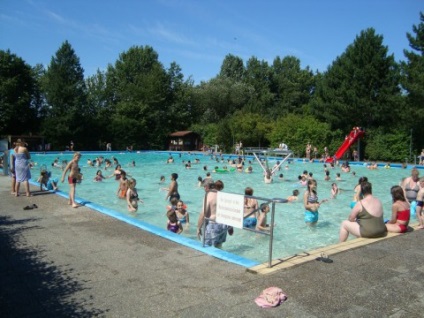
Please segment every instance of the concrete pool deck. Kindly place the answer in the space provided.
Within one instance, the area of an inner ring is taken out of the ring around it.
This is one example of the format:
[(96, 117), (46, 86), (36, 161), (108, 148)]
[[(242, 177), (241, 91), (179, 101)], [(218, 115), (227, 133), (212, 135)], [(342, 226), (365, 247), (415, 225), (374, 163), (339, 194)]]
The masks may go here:
[[(85, 207), (74, 209), (67, 205), (66, 199), (50, 193), (38, 193), (33, 185), (34, 197), (15, 197), (10, 194), (10, 179), (0, 175), (0, 311), (3, 317), (253, 317), (421, 317), (424, 310), (424, 254), (422, 250), (424, 231), (416, 230), (406, 234), (375, 241), (371, 244), (348, 246), (361, 243), (361, 239), (350, 241), (345, 244), (332, 246), (324, 252), (335, 262), (328, 264), (314, 259), (323, 251), (318, 250), (297, 257), (308, 261), (299, 266), (295, 258), (273, 261), (277, 264), (265, 275), (255, 274), (243, 267), (217, 259), (193, 249), (177, 244)], [(262, 290), (271, 286), (281, 287), (289, 299), (277, 308), (261, 309), (253, 302)], [(39, 207), (29, 210), (22, 208), (34, 204)], [(274, 270), (282, 264), (287, 267)]]

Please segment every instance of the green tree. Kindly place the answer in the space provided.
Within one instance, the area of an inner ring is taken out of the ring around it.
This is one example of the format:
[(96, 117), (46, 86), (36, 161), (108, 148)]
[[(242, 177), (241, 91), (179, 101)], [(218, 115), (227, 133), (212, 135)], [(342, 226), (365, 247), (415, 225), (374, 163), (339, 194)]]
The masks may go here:
[(45, 96), (42, 89), (42, 81), (45, 74), (45, 67), (41, 64), (37, 64), (32, 68), (32, 72), (35, 83), (34, 95), (32, 103), (38, 115), (39, 121), (40, 119), (39, 126), (45, 118), (48, 111), (48, 106), (46, 102)]
[[(190, 128), (191, 131), (195, 131), (197, 133), (201, 136), (203, 145), (205, 145), (211, 147), (218, 144), (218, 140), (221, 140), (218, 136), (220, 131), (219, 130), (220, 126), (216, 123), (203, 124), (195, 123), (197, 124), (193, 124)], [(225, 149), (224, 147), (221, 149)]]
[(241, 81), (243, 79), (245, 70), (244, 69), (244, 64), (242, 59), (231, 54), (228, 54), (224, 59), (223, 63), (222, 63), (219, 75), (221, 77), (226, 77), (231, 79), (237, 82), (237, 81)]
[(120, 54), (119, 58), (113, 66), (109, 65), (107, 73), (107, 87), (109, 99), (113, 104), (113, 113), (111, 123), (115, 138), (113, 142), (121, 148), (131, 144), (137, 147), (153, 149), (163, 149), (167, 137), (171, 129), (162, 123), (168, 123), (169, 99), (169, 78), (164, 68), (158, 60), (158, 54), (149, 46), (135, 46)]
[(46, 117), (43, 127), (43, 133), (56, 149), (61, 149), (73, 139), (77, 149), (91, 149), (93, 141), (91, 136), (86, 133), (86, 128), (90, 126), (90, 114), (87, 110), (87, 101), (86, 88), (84, 78), (84, 71), (80, 64), (79, 58), (67, 40), (61, 46), (53, 57), (42, 80), (42, 86), (48, 106)]
[(200, 116), (199, 121), (202, 123), (215, 123), (223, 119), (232, 114), (236, 111), (242, 109), (253, 97), (254, 91), (252, 86), (244, 83), (235, 81), (231, 78), (227, 77), (217, 77), (207, 82), (201, 83), (194, 91), (194, 103), (200, 110)]
[(264, 115), (270, 115), (270, 111), (273, 107), (275, 97), (271, 90), (271, 80), (272, 76), (271, 69), (266, 61), (260, 61), (255, 57), (251, 57), (247, 62), (244, 80), (244, 82), (254, 88), (253, 96), (245, 106), (244, 109), (246, 112), (257, 113)]
[(312, 95), (314, 83), (314, 78), (313, 73), (307, 68), (302, 70), (300, 64), (300, 60), (292, 56), (288, 56), (284, 58), (276, 57), (273, 62), (272, 69), (272, 90), (275, 96), (275, 104), (272, 110), (272, 117), (274, 118), (291, 113), (295, 113), (299, 114), (303, 113), (303, 106), (308, 104)]
[(310, 105), (312, 114), (322, 121), (330, 123), (332, 129), (340, 129), (347, 132), (354, 126), (377, 127), (386, 125), (390, 127), (398, 123), (400, 95), (399, 82), (399, 71), (392, 55), (388, 55), (388, 48), (383, 45), (383, 37), (375, 34), (375, 30), (371, 28), (361, 32), (356, 38), (353, 44), (349, 45), (345, 52), (335, 60), (318, 82), (314, 97)]
[(267, 137), (270, 141), (272, 147), (278, 147), (279, 144), (283, 142), (289, 146), (289, 147), (296, 155), (301, 157), (305, 155), (305, 146), (308, 143), (318, 148), (320, 152), (327, 146), (331, 153), (335, 152), (343, 140), (343, 134), (339, 131), (332, 131), (329, 124), (321, 122), (312, 116), (303, 116), (295, 114), (290, 114), (286, 116), (278, 118), (272, 126), (272, 128), (269, 132)]
[(179, 65), (174, 62), (173, 61), (167, 71), (168, 83), (168, 94), (167, 92), (168, 99), (167, 103), (168, 105), (168, 112), (167, 114), (168, 122), (166, 123), (170, 130), (174, 131), (181, 130), (187, 130), (193, 122), (197, 113), (195, 108), (193, 106), (193, 81), (189, 79), (185, 81), (182, 71)]
[(409, 137), (406, 132), (401, 130), (397, 131), (387, 132), (387, 129), (383, 128), (377, 128), (366, 131), (366, 153), (365, 158), (369, 160), (378, 160), (387, 161), (404, 162), (409, 156)]
[(253, 113), (247, 113), (240, 111), (236, 111), (228, 120), (228, 126), (231, 133), (231, 138), (228, 133), (228, 129), (225, 130), (225, 140), (231, 139), (233, 145), (237, 142), (242, 141), (242, 144), (247, 147), (267, 147), (269, 144), (269, 140), (265, 137), (272, 126), (272, 123), (268, 120), (259, 114)]
[(407, 60), (401, 64), (403, 78), (402, 79), (402, 84), (407, 94), (407, 110), (402, 115), (402, 124), (408, 123), (406, 128), (413, 128), (413, 131), (416, 147), (424, 147), (424, 113), (423, 109), (424, 101), (424, 16), (422, 12), (420, 12), (420, 23), (413, 26), (414, 35), (407, 32), (407, 38), (408, 38), (411, 51), (404, 50), (404, 53)]
[(33, 75), (32, 68), (21, 58), (7, 50), (7, 51), (0, 50), (0, 134), (26, 134), (32, 132), (37, 129), (38, 125), (37, 119), (38, 115), (36, 106), (33, 101), (36, 91), (36, 82)]
[(105, 72), (98, 71), (94, 74), (86, 79), (87, 95), (87, 112), (93, 120), (91, 127), (85, 127), (90, 129), (90, 133), (96, 137), (96, 148), (101, 149), (105, 149), (105, 144), (113, 140), (112, 135), (112, 131), (110, 123), (110, 119), (113, 113), (113, 109), (109, 101), (106, 83), (106, 76)]

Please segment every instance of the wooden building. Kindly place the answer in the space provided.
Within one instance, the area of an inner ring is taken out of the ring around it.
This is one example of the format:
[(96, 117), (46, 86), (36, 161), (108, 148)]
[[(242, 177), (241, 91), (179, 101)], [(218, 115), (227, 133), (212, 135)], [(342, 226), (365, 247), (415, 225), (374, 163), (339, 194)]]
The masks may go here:
[(201, 149), (201, 139), (200, 135), (192, 131), (178, 131), (170, 134), (169, 137), (168, 146), (168, 150), (173, 151), (193, 151)]

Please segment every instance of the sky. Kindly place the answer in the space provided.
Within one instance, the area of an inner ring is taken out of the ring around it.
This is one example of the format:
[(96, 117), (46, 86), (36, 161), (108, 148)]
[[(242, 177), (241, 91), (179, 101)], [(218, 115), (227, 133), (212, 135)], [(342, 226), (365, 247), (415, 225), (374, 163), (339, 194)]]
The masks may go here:
[(115, 64), (120, 54), (135, 46), (151, 46), (158, 54), (160, 61), (166, 69), (174, 61), (180, 66), (185, 79), (191, 78), (196, 84), (209, 80), (219, 74), (223, 59), (229, 54), (242, 58), (245, 64), (251, 56), (272, 63), (276, 57), (296, 56), (304, 69), (308, 66), (313, 71), (325, 71), (337, 57), (341, 55), (361, 32), (369, 28), (374, 28), (377, 34), (383, 36), (383, 43), (394, 56), (396, 61), (405, 60), (403, 50), (411, 50), (405, 33), (413, 33), (412, 26), (420, 24), (420, 11), (424, 12), (424, 0), (208, 0), (13, 0), (0, 0), (0, 50), (9, 50), (33, 67), (39, 62), (46, 67), (65, 40), (69, 42), (80, 60), (85, 76), (93, 75), (98, 70), (104, 71), (109, 64)]

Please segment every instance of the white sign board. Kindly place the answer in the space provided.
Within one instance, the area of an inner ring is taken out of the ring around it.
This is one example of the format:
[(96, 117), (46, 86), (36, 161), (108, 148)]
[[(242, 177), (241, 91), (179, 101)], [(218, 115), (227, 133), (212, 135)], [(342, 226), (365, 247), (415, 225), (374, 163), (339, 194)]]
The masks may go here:
[(244, 204), (244, 195), (226, 193), (218, 191), (217, 194), (217, 203), (216, 218), (216, 222), (232, 226), (236, 228), (243, 229)]

